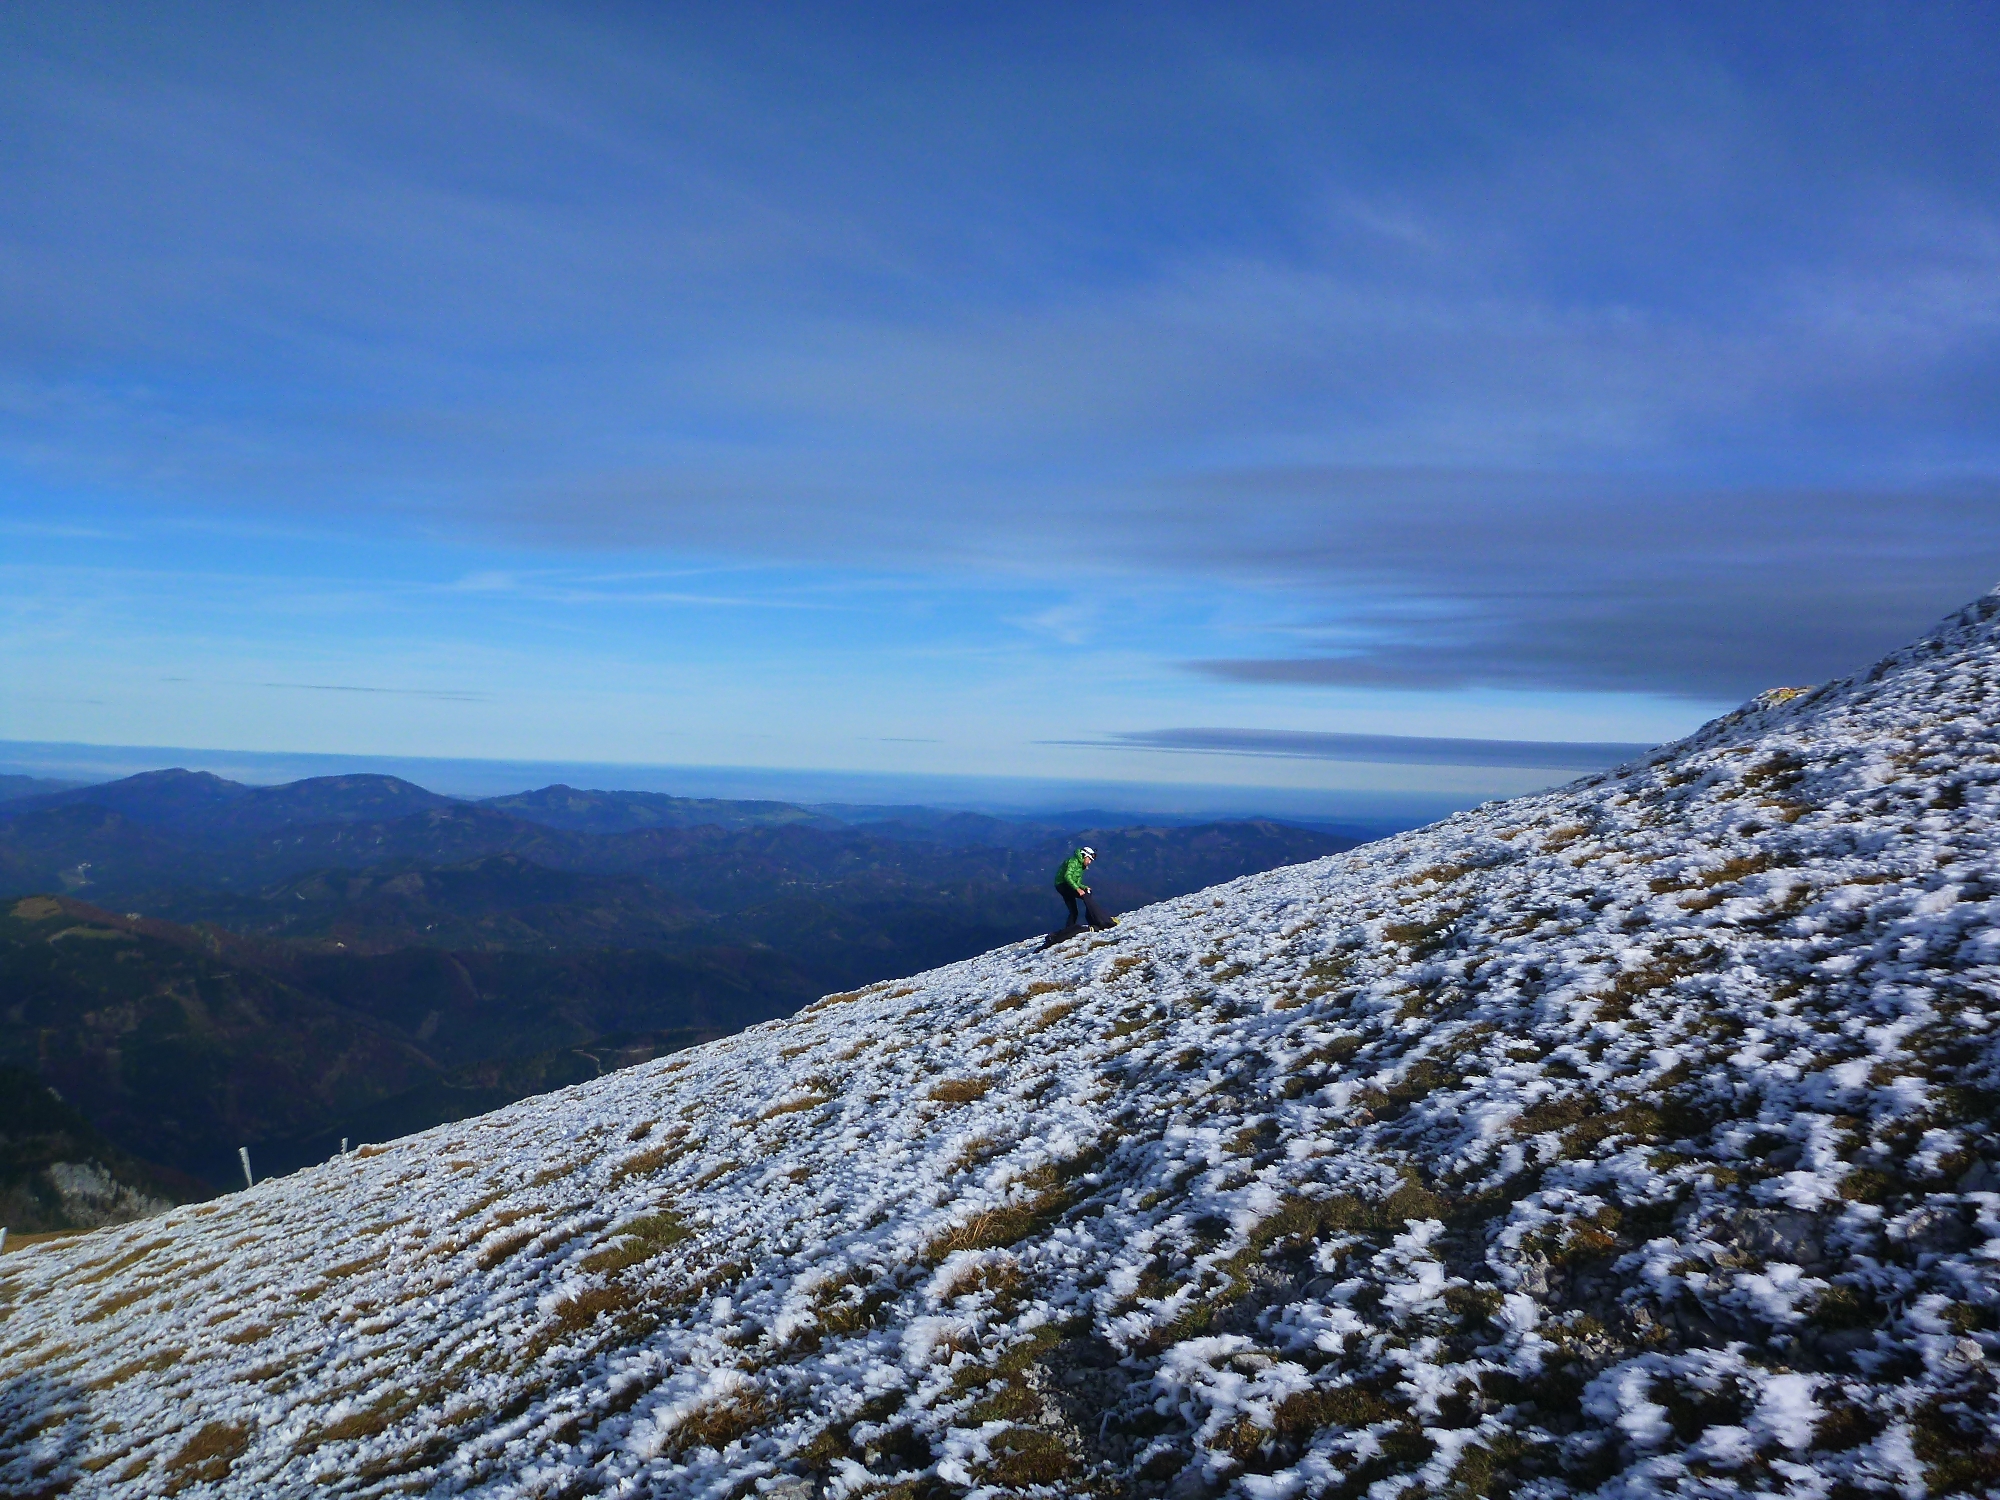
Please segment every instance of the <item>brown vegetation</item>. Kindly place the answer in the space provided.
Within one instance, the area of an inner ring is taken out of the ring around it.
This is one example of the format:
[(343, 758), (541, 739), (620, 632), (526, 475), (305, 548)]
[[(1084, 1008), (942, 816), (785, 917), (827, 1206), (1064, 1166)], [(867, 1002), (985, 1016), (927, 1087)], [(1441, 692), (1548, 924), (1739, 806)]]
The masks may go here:
[(934, 1101), (958, 1104), (975, 1102), (988, 1094), (993, 1082), (985, 1078), (946, 1079), (933, 1086), (927, 1097)]

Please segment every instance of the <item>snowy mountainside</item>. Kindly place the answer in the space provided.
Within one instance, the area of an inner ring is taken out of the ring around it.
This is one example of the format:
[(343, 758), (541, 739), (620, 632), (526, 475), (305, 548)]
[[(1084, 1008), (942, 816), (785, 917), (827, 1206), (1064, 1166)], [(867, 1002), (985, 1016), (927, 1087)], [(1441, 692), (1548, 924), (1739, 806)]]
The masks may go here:
[(1769, 695), (1639, 764), (1326, 859), (1138, 911), (1115, 931), (1042, 952), (1031, 943), (815, 1005), (795, 1018), (163, 1216), (0, 1259), (0, 1487), (45, 1494), (899, 1495), (1302, 1495), (1988, 1492), (2000, 1486), (1993, 1357), (2000, 1357), (1999, 1054), (2000, 594), (1858, 680)]

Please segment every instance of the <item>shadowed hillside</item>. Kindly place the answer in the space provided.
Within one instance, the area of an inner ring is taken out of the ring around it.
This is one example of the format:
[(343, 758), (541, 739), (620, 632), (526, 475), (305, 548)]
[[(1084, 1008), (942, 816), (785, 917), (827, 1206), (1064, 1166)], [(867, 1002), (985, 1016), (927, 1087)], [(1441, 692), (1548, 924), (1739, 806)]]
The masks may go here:
[(33, 1072), (0, 1065), (0, 1219), (13, 1234), (90, 1228), (143, 1218), (176, 1204), (211, 1196), (209, 1188), (186, 1175), (143, 1162), (118, 1149)]
[(684, 954), (608, 951), (506, 955), (415, 949), (366, 956), (315, 952), (108, 912), (68, 899), (31, 896), (0, 910), (0, 1062), (30, 1070), (127, 1151), (223, 1186), (240, 1179), (236, 1148), (248, 1145), (259, 1174), (287, 1171), (330, 1154), (341, 1138), (380, 1139), (482, 1111), (788, 1011), (806, 988), (804, 978), (771, 953), (734, 949)]

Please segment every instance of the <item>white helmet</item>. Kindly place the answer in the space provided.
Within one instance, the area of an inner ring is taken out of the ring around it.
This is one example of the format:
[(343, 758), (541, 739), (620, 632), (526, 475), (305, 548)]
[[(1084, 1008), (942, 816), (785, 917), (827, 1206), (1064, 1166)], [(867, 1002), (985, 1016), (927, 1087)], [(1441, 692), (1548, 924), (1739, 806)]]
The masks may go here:
[(1095, 853), (1094, 849), (1088, 846), (1084, 846), (1077, 851), (1083, 856), (1089, 858), (1094, 858)]

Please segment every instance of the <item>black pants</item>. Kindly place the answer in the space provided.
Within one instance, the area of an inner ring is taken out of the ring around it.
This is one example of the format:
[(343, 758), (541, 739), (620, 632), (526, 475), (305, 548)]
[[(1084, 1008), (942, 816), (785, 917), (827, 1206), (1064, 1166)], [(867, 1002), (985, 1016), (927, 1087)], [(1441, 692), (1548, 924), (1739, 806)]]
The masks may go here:
[(1090, 926), (1094, 928), (1107, 928), (1114, 924), (1097, 905), (1092, 895), (1077, 890), (1058, 881), (1056, 888), (1066, 904), (1068, 915), (1068, 926), (1078, 926), (1078, 904), (1080, 900)]

